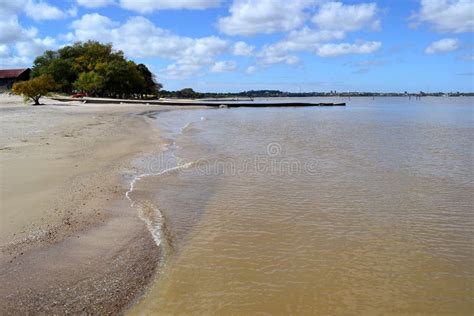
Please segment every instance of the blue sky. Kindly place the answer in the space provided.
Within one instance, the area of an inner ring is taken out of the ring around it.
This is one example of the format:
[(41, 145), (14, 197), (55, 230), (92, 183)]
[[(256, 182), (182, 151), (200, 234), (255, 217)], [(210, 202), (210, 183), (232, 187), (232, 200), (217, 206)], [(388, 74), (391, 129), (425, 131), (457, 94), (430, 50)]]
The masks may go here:
[(95, 40), (113, 43), (116, 48), (124, 51), (127, 57), (148, 66), (168, 91), (190, 87), (198, 91), (238, 91), (254, 89), (276, 89), (294, 91), (474, 91), (474, 0), (395, 0), (371, 1), (274, 0), (0, 0), (0, 68), (30, 67), (35, 57), (48, 49), (55, 49), (76, 41)]

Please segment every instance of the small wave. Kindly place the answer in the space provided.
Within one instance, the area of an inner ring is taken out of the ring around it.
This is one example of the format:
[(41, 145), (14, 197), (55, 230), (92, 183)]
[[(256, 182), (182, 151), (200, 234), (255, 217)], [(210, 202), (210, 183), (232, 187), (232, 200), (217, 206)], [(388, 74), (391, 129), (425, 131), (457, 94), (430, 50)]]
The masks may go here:
[(205, 117), (204, 116), (200, 117), (199, 121), (192, 121), (187, 123), (182, 127), (180, 129), (180, 133), (183, 134), (188, 129), (195, 123), (198, 123), (200, 121), (205, 121), (209, 120)]
[(154, 176), (158, 176), (172, 172), (187, 169), (193, 166), (196, 162), (193, 161), (169, 168), (159, 172), (155, 173), (146, 173), (136, 176), (130, 183), (129, 190), (125, 194), (126, 198), (130, 201), (131, 208), (137, 208), (138, 210), (140, 219), (144, 221), (154, 240), (157, 245), (160, 246), (163, 239), (162, 234), (163, 220), (163, 216), (161, 212), (158, 208), (140, 204), (133, 200), (130, 195), (135, 189), (136, 183), (140, 180), (144, 178)]
[(181, 126), (180, 132), (183, 133), (191, 126), (192, 122), (188, 122), (187, 124), (182, 127)]
[[(137, 209), (140, 219), (144, 221), (156, 244), (160, 246), (163, 240), (163, 233), (164, 219), (163, 215), (159, 209), (151, 205), (137, 202), (132, 199), (131, 194), (135, 189), (136, 183), (143, 178), (163, 175), (168, 173), (187, 169), (193, 166), (197, 162), (188, 162), (154, 173), (145, 173), (135, 176), (130, 183), (129, 189), (125, 194), (126, 198), (129, 200), (131, 207)], [(179, 148), (176, 143), (176, 139), (170, 138), (163, 144), (162, 153), (169, 151), (171, 151), (171, 155), (179, 162), (179, 157), (177, 157), (173, 151)], [(194, 122), (191, 121), (187, 123), (179, 129), (179, 134), (183, 134)], [(206, 117), (201, 117), (200, 121), (206, 120)]]
[(138, 205), (134, 202), (131, 203), (132, 207), (137, 207), (138, 211), (139, 218), (145, 222), (148, 230), (151, 234), (154, 241), (157, 246), (161, 245), (163, 238), (162, 233), (162, 229), (164, 220), (161, 212), (158, 208), (149, 206), (142, 205)]

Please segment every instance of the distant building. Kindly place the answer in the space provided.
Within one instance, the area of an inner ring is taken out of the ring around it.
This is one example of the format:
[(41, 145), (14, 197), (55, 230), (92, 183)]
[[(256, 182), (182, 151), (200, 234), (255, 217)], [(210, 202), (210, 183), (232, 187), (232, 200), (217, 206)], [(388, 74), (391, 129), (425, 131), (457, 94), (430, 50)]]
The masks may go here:
[(25, 68), (21, 69), (6, 69), (0, 70), (0, 90), (5, 89), (11, 89), (13, 85), (15, 82), (29, 80), (30, 76), (31, 70), (30, 68)]

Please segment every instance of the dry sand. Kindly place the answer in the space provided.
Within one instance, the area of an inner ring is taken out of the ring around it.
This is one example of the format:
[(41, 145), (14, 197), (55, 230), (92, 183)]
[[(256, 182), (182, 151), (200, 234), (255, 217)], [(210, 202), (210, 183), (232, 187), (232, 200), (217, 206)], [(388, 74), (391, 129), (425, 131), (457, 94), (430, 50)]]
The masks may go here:
[(141, 171), (130, 162), (136, 158), (161, 150), (158, 135), (147, 122), (146, 111), (167, 109), (161, 106), (90, 104), (84, 105), (79, 102), (61, 103), (43, 98), (44, 106), (26, 106), (19, 97), (2, 94), (0, 100), (0, 314), (49, 313), (114, 313), (124, 310), (140, 296), (154, 275), (159, 257), (159, 248), (125, 196), (131, 178)]

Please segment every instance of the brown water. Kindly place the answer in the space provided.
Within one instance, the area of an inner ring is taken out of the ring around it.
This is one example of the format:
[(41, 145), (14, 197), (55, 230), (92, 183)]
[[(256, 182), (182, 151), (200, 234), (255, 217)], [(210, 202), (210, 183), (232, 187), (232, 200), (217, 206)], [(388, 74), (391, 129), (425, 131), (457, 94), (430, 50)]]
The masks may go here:
[(473, 125), (473, 98), (425, 98), (420, 101), (401, 98), (374, 99), (353, 98), (345, 108), (283, 108), (174, 111), (160, 114), (156, 121), (171, 146), (151, 163), (150, 172), (170, 171), (137, 180), (132, 198), (148, 210), (145, 214), (157, 228), (165, 256), (165, 264), (148, 294), (131, 312), (145, 314), (327, 314), (433, 314), (466, 315), (474, 313)]

